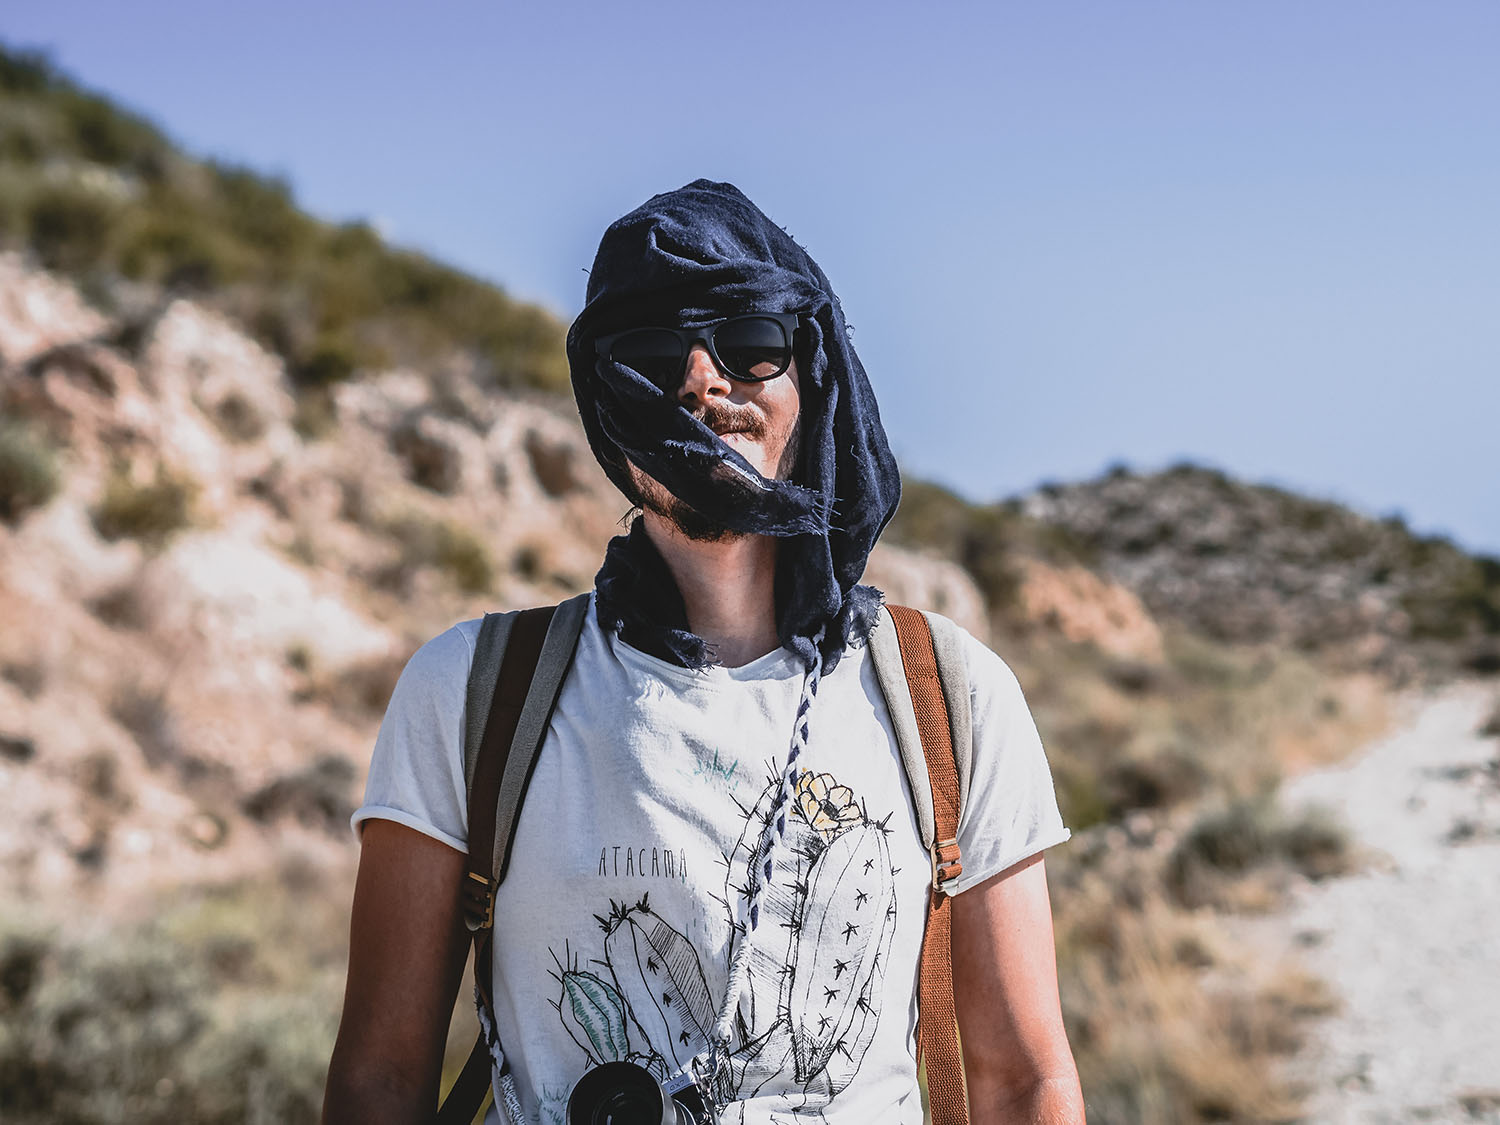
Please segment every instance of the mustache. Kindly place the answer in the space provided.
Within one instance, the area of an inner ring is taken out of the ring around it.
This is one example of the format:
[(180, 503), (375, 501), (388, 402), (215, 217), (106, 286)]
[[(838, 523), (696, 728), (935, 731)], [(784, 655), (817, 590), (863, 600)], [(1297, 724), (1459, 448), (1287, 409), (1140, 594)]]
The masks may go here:
[(747, 404), (735, 404), (710, 400), (692, 414), (717, 434), (723, 435), (732, 432), (743, 432), (756, 439), (765, 437), (765, 419), (758, 410)]

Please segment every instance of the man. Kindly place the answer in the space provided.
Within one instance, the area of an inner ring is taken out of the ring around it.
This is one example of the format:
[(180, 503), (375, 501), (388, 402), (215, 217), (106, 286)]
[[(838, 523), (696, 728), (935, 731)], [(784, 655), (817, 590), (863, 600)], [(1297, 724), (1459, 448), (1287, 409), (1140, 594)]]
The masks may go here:
[[(568, 335), (575, 396), (593, 450), (613, 482), (644, 511), (610, 547), (522, 809), (509, 874), (495, 898), (495, 1032), (510, 1073), (508, 1090), (528, 1122), (563, 1122), (573, 1086), (601, 1062), (634, 1062), (665, 1082), (718, 1052), (726, 1121), (921, 1122), (913, 1046), (916, 970), (930, 876), (886, 708), (863, 641), (880, 620), (880, 594), (857, 584), (870, 549), (895, 509), (900, 487), (877, 409), (829, 282), (810, 257), (732, 186), (701, 181), (651, 200), (607, 230), (590, 276), (587, 305)], [(456, 626), (420, 649), (401, 677), (380, 731), (364, 804), (353, 819), (362, 836), (346, 1004), (328, 1081), (325, 1121), (425, 1121), (435, 1105), (444, 1037), (466, 950), (458, 898), (467, 836), (461, 731), (476, 620)], [(965, 635), (973, 707), (974, 769), (958, 833), (965, 864), (953, 903), (953, 975), (974, 1122), (1081, 1122), (1083, 1101), (1060, 1017), (1042, 849), (1065, 839), (1041, 746), (1014, 677), (995, 654)]]

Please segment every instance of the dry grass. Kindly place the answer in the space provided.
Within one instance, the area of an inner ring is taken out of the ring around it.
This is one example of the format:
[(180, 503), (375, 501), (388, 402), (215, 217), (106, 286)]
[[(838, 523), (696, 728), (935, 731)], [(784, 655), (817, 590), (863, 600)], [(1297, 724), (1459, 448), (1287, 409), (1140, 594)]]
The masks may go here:
[(194, 502), (200, 486), (192, 479), (159, 464), (151, 481), (139, 481), (122, 466), (117, 467), (106, 481), (104, 492), (92, 514), (96, 529), (107, 539), (134, 538), (150, 547), (159, 548), (172, 536), (192, 524)]
[(493, 589), (497, 571), (489, 551), (480, 537), (459, 522), (434, 517), (417, 509), (379, 520), (379, 528), (398, 548), (398, 558), (375, 577), (377, 586), (400, 593), (411, 589), (417, 572), (425, 568), (433, 568), (443, 573), (459, 591), (469, 594), (485, 593)]
[(1317, 880), (1347, 873), (1354, 865), (1354, 853), (1346, 828), (1324, 810), (1310, 809), (1289, 816), (1271, 798), (1237, 800), (1222, 808), (1212, 808), (1200, 816), (1171, 851), (1165, 869), (1165, 884), (1175, 899), (1188, 908), (1208, 905), (1229, 910), (1264, 910), (1279, 906), (1290, 872)]
[[(1089, 647), (1043, 642), (1017, 649), (1013, 661), (1046, 744), (1066, 819), (1076, 829), (1118, 821), (1139, 810), (1163, 814), (1200, 800), (1271, 792), (1284, 775), (1339, 758), (1383, 728), (1388, 718), (1381, 689), (1369, 676), (1335, 677), (1304, 657), (1272, 650), (1233, 649), (1178, 632), (1167, 634), (1166, 660), (1160, 668), (1122, 670), (1118, 664)], [(1012, 656), (1002, 640), (999, 652)]]
[(1300, 1091), (1282, 1077), (1283, 1064), (1301, 1045), (1308, 1021), (1329, 1010), (1327, 995), (1316, 981), (1288, 970), (1267, 975), (1223, 933), (1214, 910), (1268, 910), (1280, 903), (1291, 877), (1333, 875), (1351, 862), (1344, 833), (1317, 813), (1288, 816), (1275, 805), (1274, 792), (1282, 775), (1344, 755), (1380, 729), (1387, 717), (1383, 697), (1369, 678), (1338, 678), (1295, 654), (1222, 646), (1180, 633), (1169, 633), (1162, 666), (1125, 667), (1084, 646), (1030, 643), (1012, 659), (1042, 732), (1074, 841), (1049, 856), (1064, 1008), (1093, 1125), (1154, 1125), (1158, 1122), (1289, 1121), (1297, 1117)]
[(1184, 911), (1162, 894), (1161, 849), (1121, 849), (1106, 839), (1110, 830), (1095, 829), (1052, 860), (1061, 998), (1093, 1125), (1154, 1125), (1158, 1122), (1285, 1121), (1296, 1119), (1300, 1090), (1278, 1076), (1282, 1063), (1303, 1045), (1307, 1021), (1330, 1010), (1326, 990), (1314, 979), (1287, 969), (1262, 980), (1241, 970), (1250, 954), (1227, 939), (1211, 915)]
[[(13, 1125), (99, 1125), (123, 1121), (148, 1124), (316, 1123), (341, 1006), (348, 945), (350, 870), (330, 871), (285, 858), (262, 879), (209, 890), (185, 888), (177, 902), (144, 923), (102, 931), (75, 924), (49, 926), (9, 911), (0, 912), (0, 1110)], [(456, 1076), (477, 1031), (466, 984), (460, 988), (445, 1063), (445, 1085)]]

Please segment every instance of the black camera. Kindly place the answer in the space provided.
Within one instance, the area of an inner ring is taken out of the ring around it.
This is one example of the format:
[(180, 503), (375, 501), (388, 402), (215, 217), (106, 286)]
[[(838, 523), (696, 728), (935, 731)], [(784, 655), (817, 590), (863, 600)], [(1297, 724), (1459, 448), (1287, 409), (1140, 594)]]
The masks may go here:
[(648, 1070), (631, 1062), (617, 1061), (602, 1064), (585, 1073), (572, 1089), (567, 1108), (567, 1125), (714, 1125), (719, 1119), (707, 1103), (701, 1088), (687, 1074), (664, 1085)]

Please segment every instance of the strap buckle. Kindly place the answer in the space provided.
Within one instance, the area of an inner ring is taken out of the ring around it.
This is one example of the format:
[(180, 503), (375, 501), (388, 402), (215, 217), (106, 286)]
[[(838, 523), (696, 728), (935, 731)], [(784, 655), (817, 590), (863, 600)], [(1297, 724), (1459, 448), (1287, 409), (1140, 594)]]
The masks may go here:
[(932, 864), (932, 888), (935, 893), (952, 894), (949, 884), (958, 879), (963, 870), (959, 845), (956, 838), (935, 841), (929, 852)]
[(481, 874), (471, 870), (462, 884), (461, 901), (465, 925), (469, 932), (473, 933), (491, 929), (493, 925), (495, 893), (496, 885), (492, 880)]

